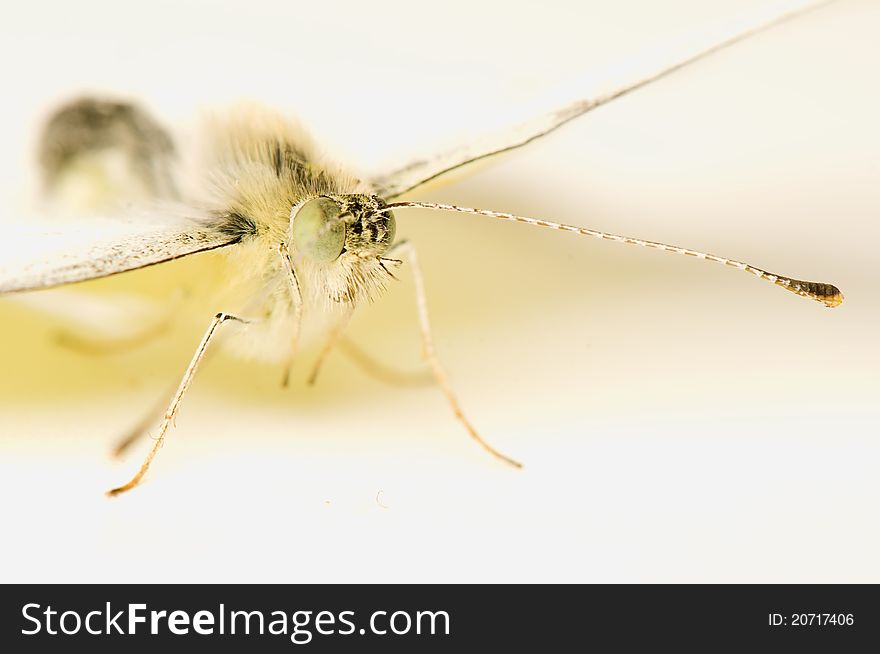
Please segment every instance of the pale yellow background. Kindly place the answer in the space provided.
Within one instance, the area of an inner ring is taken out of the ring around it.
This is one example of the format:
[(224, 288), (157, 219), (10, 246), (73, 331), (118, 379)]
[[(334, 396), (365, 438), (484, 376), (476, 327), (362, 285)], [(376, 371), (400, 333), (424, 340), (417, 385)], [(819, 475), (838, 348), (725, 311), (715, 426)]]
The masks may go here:
[[(14, 302), (0, 300), (0, 581), (880, 581), (878, 363), (877, 241), (880, 236), (880, 98), (876, 85), (880, 5), (870, 0), (848, 0), (798, 18), (603, 108), (516, 155), (417, 197), (511, 211), (700, 248), (793, 276), (837, 283), (848, 300), (834, 312), (732, 270), (685, 258), (463, 216), (400, 213), (398, 230), (419, 246), (439, 350), (468, 413), (490, 441), (527, 464), (520, 473), (497, 464), (470, 442), (434, 388), (399, 390), (370, 380), (339, 355), (331, 358), (315, 390), (301, 383), (315, 352), (307, 352), (292, 389), (281, 391), (276, 368), (218, 358), (198, 379), (146, 485), (129, 495), (110, 501), (101, 492), (127, 479), (139, 463), (139, 452), (116, 464), (107, 455), (110, 446), (179, 375), (212, 312), (237, 308), (216, 306), (182, 319), (177, 341), (129, 355), (94, 359), (50, 346), (55, 324)], [(608, 66), (645, 46), (761, 2), (715, 1), (537, 3), (529, 10), (508, 2), (231, 3), (153, 2), (138, 5), (80, 0), (18, 3), (0, 22), (2, 220), (24, 216), (34, 197), (33, 143), (41, 120), (56, 102), (90, 89), (138, 98), (168, 123), (191, 124), (200, 111), (246, 97), (298, 114), (330, 151), (364, 169), (483, 131), (580, 73)], [(351, 336), (392, 364), (417, 369), (419, 349), (409, 275), (355, 319)], [(163, 276), (196, 273), (183, 263)]]

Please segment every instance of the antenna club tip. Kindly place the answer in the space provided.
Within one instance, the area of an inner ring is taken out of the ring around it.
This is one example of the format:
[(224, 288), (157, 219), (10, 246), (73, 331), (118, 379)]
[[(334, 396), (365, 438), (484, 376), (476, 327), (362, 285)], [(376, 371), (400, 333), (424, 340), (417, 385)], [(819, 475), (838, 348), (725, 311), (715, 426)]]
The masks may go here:
[(827, 308), (834, 308), (842, 304), (844, 297), (840, 289), (833, 285), (822, 283), (808, 283), (807, 290), (811, 297), (824, 303)]
[(829, 285), (832, 291), (832, 292), (829, 296), (822, 299), (822, 300), (828, 308), (834, 308), (842, 304), (844, 300), (844, 297), (840, 289), (833, 285)]
[(823, 303), (827, 308), (834, 308), (840, 305), (844, 301), (844, 297), (839, 288), (831, 284), (818, 282), (811, 282), (792, 280), (786, 285), (788, 289), (797, 294)]

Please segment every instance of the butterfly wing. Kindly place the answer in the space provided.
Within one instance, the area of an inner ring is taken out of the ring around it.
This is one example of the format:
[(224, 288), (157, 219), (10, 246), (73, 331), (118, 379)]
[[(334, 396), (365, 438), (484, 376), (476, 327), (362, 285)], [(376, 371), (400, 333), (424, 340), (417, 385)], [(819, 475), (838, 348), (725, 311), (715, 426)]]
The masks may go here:
[(649, 49), (610, 71), (592, 75), (576, 83), (577, 91), (576, 97), (566, 99), (533, 118), (431, 156), (417, 159), (390, 171), (375, 176), (371, 181), (378, 194), (387, 199), (392, 199), (468, 164), (519, 148), (559, 128), (574, 119), (625, 94), (644, 86), (708, 55), (781, 22), (827, 2), (804, 0), (785, 0), (724, 21), (720, 24), (675, 39), (661, 47)]
[(108, 276), (230, 245), (240, 240), (240, 235), (227, 234), (213, 224), (209, 217), (173, 217), (175, 212), (164, 212), (160, 215), (143, 214), (136, 217), (80, 220), (65, 222), (47, 222), (0, 225), (0, 294), (41, 289)]
[[(134, 218), (34, 224), (28, 223), (0, 227), (0, 294), (45, 288), (103, 277), (230, 245), (238, 241), (241, 236), (224, 232), (208, 217), (169, 218), (174, 212)], [(673, 41), (671, 45), (649, 51), (604, 75), (594, 75), (578, 84), (578, 96), (563, 102), (529, 120), (427, 158), (420, 158), (370, 180), (378, 193), (389, 200), (469, 163), (519, 148), (595, 108), (664, 76), (726, 46), (822, 3), (808, 0), (784, 0), (722, 24)]]

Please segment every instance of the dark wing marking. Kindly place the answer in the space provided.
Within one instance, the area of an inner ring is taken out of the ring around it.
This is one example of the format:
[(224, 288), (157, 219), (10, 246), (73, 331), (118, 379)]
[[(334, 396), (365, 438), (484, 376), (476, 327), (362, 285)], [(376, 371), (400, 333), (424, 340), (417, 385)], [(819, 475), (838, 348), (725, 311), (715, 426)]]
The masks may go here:
[(378, 194), (387, 199), (392, 199), (467, 164), (521, 147), (553, 131), (591, 110), (667, 75), (734, 43), (827, 2), (789, 0), (766, 7), (725, 23), (723, 27), (705, 30), (675, 41), (672, 45), (645, 53), (629, 64), (616, 68), (614, 72), (604, 76), (593, 76), (579, 85), (578, 98), (523, 123), (494, 133), (430, 157), (416, 160), (388, 173), (377, 175), (371, 181)]

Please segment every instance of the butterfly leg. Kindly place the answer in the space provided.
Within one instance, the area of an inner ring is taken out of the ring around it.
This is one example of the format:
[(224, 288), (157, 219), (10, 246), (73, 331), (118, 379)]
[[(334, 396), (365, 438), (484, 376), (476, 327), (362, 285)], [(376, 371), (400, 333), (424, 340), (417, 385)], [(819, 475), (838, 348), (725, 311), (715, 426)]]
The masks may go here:
[(308, 379), (308, 385), (314, 385), (326, 359), (331, 351), (335, 347), (367, 375), (377, 380), (393, 386), (419, 386), (433, 383), (434, 379), (430, 373), (425, 371), (405, 371), (396, 369), (383, 363), (358, 346), (350, 339), (345, 336), (343, 332), (347, 322), (347, 318), (335, 327), (324, 344)]
[(333, 348), (339, 341), (353, 314), (353, 309), (349, 309), (333, 327), (321, 350), (309, 376), (307, 383), (310, 385), (314, 385), (325, 360)]
[(232, 315), (221, 312), (215, 315), (196, 350), (164, 415), (156, 438), (154, 443), (137, 473), (125, 484), (108, 491), (108, 495), (115, 496), (130, 490), (139, 484), (148, 470), (157, 453), (164, 443), (166, 433), (174, 421), (183, 397), (190, 386), (197, 370), (206, 353), (208, 347), (217, 334), (220, 326), (229, 321), (247, 323), (247, 321)]
[(294, 317), (294, 327), (289, 351), (284, 366), (284, 371), (282, 379), (282, 387), (288, 387), (291, 369), (298, 352), (300, 332), (301, 328), (303, 299), (298, 279), (292, 262), (287, 244), (282, 242), (278, 247), (284, 271), (287, 277), (292, 309)]
[(180, 292), (168, 301), (168, 307), (160, 311), (155, 309), (151, 310), (152, 319), (140, 321), (137, 329), (129, 329), (125, 334), (93, 336), (66, 328), (58, 330), (55, 335), (55, 342), (62, 347), (87, 355), (102, 356), (128, 352), (154, 342), (169, 331), (185, 296), (185, 292)]
[(369, 376), (377, 380), (393, 386), (422, 386), (434, 383), (434, 377), (430, 371), (421, 370), (417, 371), (399, 370), (380, 361), (343, 335), (338, 342), (338, 349), (363, 371)]
[[(420, 372), (412, 372), (400, 371), (384, 364), (373, 357), (344, 336), (344, 332), (352, 315), (352, 310), (347, 313), (332, 330), (321, 351), (314, 365), (308, 380), (309, 385), (314, 385), (327, 357), (335, 346), (364, 372), (369, 376), (390, 385), (405, 386), (415, 386), (433, 382), (433, 376), (427, 375)], [(384, 258), (382, 262), (392, 262), (399, 265), (400, 261)]]
[(163, 321), (150, 326), (135, 333), (120, 338), (96, 339), (85, 337), (70, 330), (65, 329), (57, 331), (55, 335), (55, 342), (62, 347), (83, 354), (94, 356), (102, 356), (128, 352), (153, 342), (165, 333), (169, 327), (169, 322)]
[(522, 464), (498, 451), (483, 439), (464, 414), (452, 390), (446, 373), (437, 356), (433, 340), (429, 317), (422, 273), (418, 263), (416, 251), (413, 245), (405, 241), (396, 245), (389, 254), (392, 252), (405, 259), (410, 265), (414, 281), (416, 297), (416, 304), (421, 332), (424, 356), (432, 371), (435, 379), (447, 400), (455, 416), (462, 424), (470, 435), (478, 444), (495, 457), (515, 467), (520, 468)]
[(111, 453), (114, 458), (121, 458), (130, 447), (147, 434), (149, 429), (163, 414), (169, 403), (168, 397), (172, 395), (176, 389), (172, 388), (167, 393), (162, 395), (160, 400), (154, 404), (135, 425), (118, 440)]

